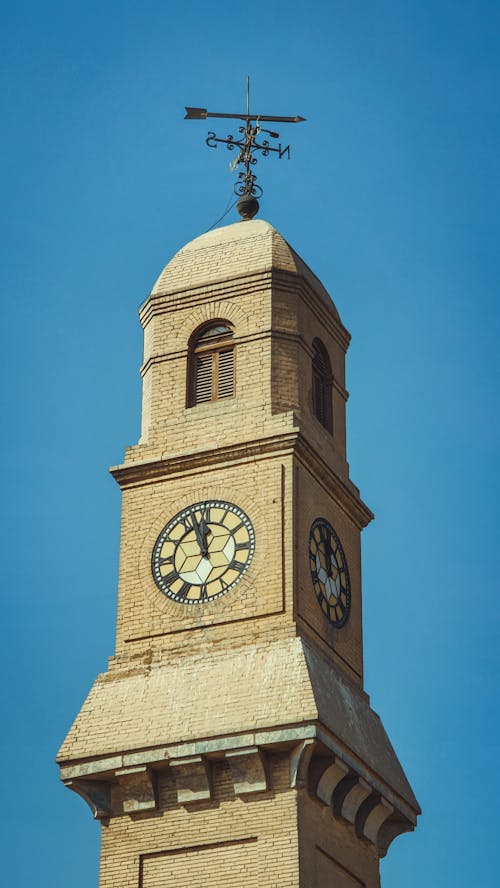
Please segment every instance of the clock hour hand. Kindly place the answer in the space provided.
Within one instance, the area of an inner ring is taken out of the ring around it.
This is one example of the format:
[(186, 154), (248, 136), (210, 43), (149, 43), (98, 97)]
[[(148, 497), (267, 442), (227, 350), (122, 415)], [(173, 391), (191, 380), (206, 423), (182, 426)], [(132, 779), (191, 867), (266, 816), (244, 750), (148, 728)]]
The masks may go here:
[(332, 554), (331, 543), (328, 537), (325, 541), (325, 550), (326, 562), (327, 574), (328, 578), (332, 578), (332, 571), (331, 566), (332, 558)]
[(209, 528), (204, 519), (202, 519), (199, 526), (201, 538), (202, 538), (202, 545), (201, 547), (203, 556), (208, 557), (208, 550), (207, 537), (210, 532)]
[(208, 530), (204, 520), (202, 520), (201, 524), (198, 524), (197, 520), (194, 514), (192, 516), (193, 524), (198, 544), (200, 548), (200, 552), (203, 557), (207, 557), (208, 553), (206, 538)]
[(203, 556), (203, 552), (204, 546), (203, 539), (200, 530), (200, 528), (195, 515), (193, 513), (192, 518), (193, 525), (195, 532), (196, 537), (200, 550), (200, 551)]

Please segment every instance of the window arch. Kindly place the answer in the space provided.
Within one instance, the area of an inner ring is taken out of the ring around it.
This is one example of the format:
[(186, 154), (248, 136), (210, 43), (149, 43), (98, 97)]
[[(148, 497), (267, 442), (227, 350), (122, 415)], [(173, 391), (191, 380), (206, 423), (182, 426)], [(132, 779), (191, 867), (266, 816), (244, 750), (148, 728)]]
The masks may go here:
[(189, 347), (188, 382), (188, 406), (194, 406), (200, 403), (209, 402), (234, 396), (235, 354), (233, 339), (234, 332), (232, 326), (222, 320), (215, 320), (205, 325), (195, 332), (191, 338)]
[(313, 408), (314, 415), (331, 434), (333, 431), (332, 402), (332, 373), (331, 364), (327, 350), (321, 341), (316, 338), (312, 344), (313, 348), (312, 369), (312, 386)]

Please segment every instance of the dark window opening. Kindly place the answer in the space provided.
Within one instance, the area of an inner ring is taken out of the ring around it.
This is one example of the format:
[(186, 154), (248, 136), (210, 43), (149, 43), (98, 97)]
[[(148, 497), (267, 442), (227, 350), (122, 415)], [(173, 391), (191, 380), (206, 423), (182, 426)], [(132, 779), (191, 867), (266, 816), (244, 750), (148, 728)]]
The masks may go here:
[(313, 344), (312, 377), (312, 386), (313, 410), (314, 414), (321, 424), (331, 433), (333, 432), (332, 401), (332, 373), (330, 360), (326, 349), (319, 339), (314, 339)]

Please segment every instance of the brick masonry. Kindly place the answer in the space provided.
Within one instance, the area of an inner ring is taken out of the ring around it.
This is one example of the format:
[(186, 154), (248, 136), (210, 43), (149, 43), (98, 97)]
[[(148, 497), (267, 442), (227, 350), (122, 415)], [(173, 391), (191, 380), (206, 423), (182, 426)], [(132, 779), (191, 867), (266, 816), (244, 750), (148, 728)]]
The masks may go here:
[[(250, 888), (254, 886), (379, 886), (378, 861), (398, 833), (415, 827), (418, 805), (380, 722), (363, 690), (360, 532), (373, 517), (350, 478), (345, 445), (345, 354), (350, 338), (321, 283), (271, 225), (257, 219), (215, 230), (191, 242), (167, 265), (140, 311), (144, 334), (142, 433), (138, 445), (127, 449), (123, 464), (111, 470), (123, 491), (116, 645), (107, 673), (98, 677), (59, 753), (62, 779), (86, 800), (103, 825), (100, 888), (195, 888), (204, 885)], [(248, 570), (231, 590), (215, 600), (189, 606), (169, 599), (156, 587), (151, 570), (151, 553), (159, 533), (171, 517), (194, 502), (216, 499), (232, 501), (250, 517), (255, 533), (255, 553)], [(234, 398), (187, 407), (190, 338), (199, 326), (210, 320), (226, 320), (234, 329), (236, 382)], [(317, 516), (327, 518), (340, 537), (350, 570), (352, 601), (350, 618), (342, 629), (334, 629), (319, 608), (312, 586), (308, 554), (309, 529)], [(316, 336), (326, 345), (333, 368), (333, 436), (313, 416), (311, 360)]]

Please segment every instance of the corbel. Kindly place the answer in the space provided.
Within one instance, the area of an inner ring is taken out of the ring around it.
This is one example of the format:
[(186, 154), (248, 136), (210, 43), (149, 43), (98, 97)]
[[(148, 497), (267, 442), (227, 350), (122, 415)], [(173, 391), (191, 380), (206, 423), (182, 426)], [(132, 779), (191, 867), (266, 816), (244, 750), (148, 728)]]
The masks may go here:
[(191, 756), (181, 759), (171, 759), (169, 765), (175, 777), (177, 790), (177, 799), (180, 804), (184, 804), (203, 800), (207, 800), (211, 798), (211, 785), (209, 765), (202, 756)]
[(261, 792), (267, 790), (268, 786), (264, 756), (258, 747), (250, 747), (232, 751), (226, 752), (225, 757), (229, 765), (232, 776), (235, 794), (240, 795), (250, 793)]
[(340, 759), (336, 757), (334, 761), (324, 770), (318, 781), (316, 789), (316, 794), (321, 801), (326, 805), (331, 806), (334, 792), (339, 784), (347, 775), (349, 771), (348, 766)]
[(290, 784), (291, 788), (299, 788), (307, 785), (307, 776), (312, 754), (317, 742), (313, 739), (305, 739), (293, 748), (290, 755)]
[(354, 775), (350, 775), (345, 777), (338, 786), (333, 798), (333, 805), (334, 813), (354, 825), (356, 820), (356, 816), (361, 805), (365, 800), (371, 794), (372, 790), (368, 783), (360, 777)]
[(93, 814), (94, 819), (102, 819), (111, 816), (111, 789), (109, 781), (93, 780), (69, 779), (64, 781), (64, 784), (83, 798), (90, 808)]
[(135, 766), (122, 769), (116, 771), (116, 777), (123, 793), (123, 809), (125, 813), (135, 813), (140, 811), (151, 810), (155, 809), (156, 805), (155, 778), (154, 773), (146, 766)]

